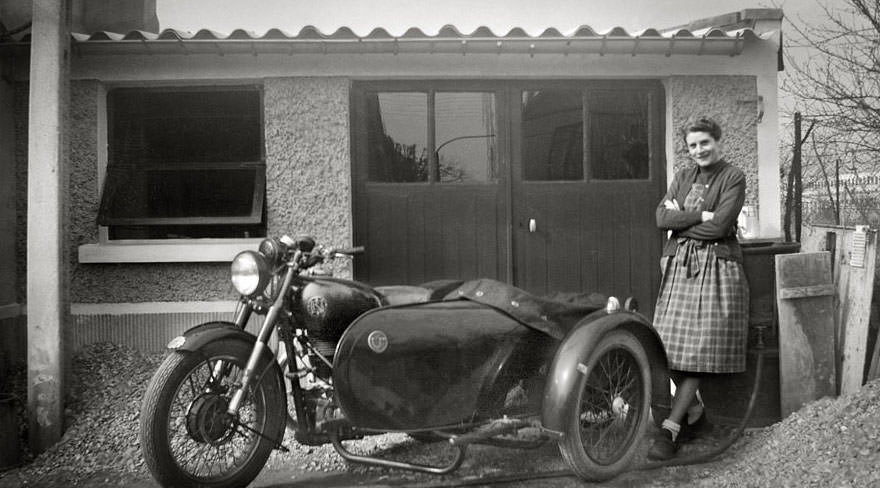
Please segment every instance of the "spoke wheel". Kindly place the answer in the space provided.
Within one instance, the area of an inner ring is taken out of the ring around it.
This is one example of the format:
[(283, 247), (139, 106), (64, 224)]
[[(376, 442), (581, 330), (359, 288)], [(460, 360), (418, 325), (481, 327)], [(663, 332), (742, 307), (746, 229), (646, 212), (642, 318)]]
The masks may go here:
[(587, 360), (579, 366), (578, 395), (571, 395), (575, 403), (568, 408), (571, 413), (564, 437), (559, 443), (560, 451), (574, 472), (583, 478), (593, 480), (604, 480), (615, 476), (628, 467), (644, 434), (649, 419), (650, 401), (650, 367), (647, 355), (641, 343), (630, 333), (624, 330), (614, 330), (603, 336)]
[(273, 439), (280, 442), (283, 435), (286, 415), (286, 400), (281, 376), (276, 364), (270, 360), (261, 361), (256, 370), (256, 375), (236, 417), (228, 415), (227, 410), (235, 385), (239, 384), (252, 346), (241, 340), (223, 339), (208, 344), (197, 352), (174, 352), (167, 357), (153, 377), (144, 398), (141, 414), (141, 444), (144, 458), (155, 479), (164, 486), (244, 486), (260, 472), (274, 445)]

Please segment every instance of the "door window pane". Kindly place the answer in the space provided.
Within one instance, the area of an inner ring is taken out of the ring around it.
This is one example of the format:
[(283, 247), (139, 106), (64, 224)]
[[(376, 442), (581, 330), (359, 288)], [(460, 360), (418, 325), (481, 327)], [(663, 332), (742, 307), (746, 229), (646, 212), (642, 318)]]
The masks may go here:
[(647, 93), (632, 91), (608, 91), (590, 92), (588, 105), (589, 129), (589, 162), (591, 178), (603, 180), (642, 179), (649, 179), (649, 98)]
[(522, 142), (523, 176), (524, 180), (582, 180), (584, 175), (583, 166), (583, 99), (581, 90), (553, 90), (524, 91), (522, 97)]
[(366, 98), (366, 129), (368, 133), (368, 175), (370, 181), (383, 182), (424, 182), (428, 180), (427, 105), (427, 94), (418, 92), (370, 93)]
[(497, 180), (497, 165), (495, 99), (493, 93), (463, 93), (441, 92), (435, 95), (435, 134), (438, 175), (432, 181), (449, 182), (484, 182)]

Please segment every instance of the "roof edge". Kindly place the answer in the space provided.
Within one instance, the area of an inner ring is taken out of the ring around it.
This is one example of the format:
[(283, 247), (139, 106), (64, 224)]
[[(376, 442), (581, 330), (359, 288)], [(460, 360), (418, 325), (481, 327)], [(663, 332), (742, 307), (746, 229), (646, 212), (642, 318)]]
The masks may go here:
[(682, 30), (698, 30), (712, 27), (724, 29), (734, 29), (746, 27), (755, 29), (759, 21), (781, 22), (784, 17), (783, 9), (774, 8), (752, 8), (694, 20), (682, 25), (674, 26), (663, 30), (667, 31)]

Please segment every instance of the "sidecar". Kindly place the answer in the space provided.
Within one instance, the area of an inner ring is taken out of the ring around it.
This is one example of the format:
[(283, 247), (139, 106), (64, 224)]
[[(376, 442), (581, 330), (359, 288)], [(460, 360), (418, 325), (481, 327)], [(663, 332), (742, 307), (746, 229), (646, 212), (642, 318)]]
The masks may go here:
[(362, 314), (339, 339), (333, 364), (336, 398), (348, 428), (364, 433), (405, 432), (419, 439), (443, 439), (460, 450), (451, 464), (436, 466), (416, 465), (357, 455), (345, 449), (338, 436), (330, 435), (339, 454), (352, 461), (444, 474), (458, 468), (469, 444), (482, 443), (511, 447), (523, 447), (554, 440), (573, 471), (587, 480), (609, 479), (627, 468), (649, 423), (652, 398), (656, 408), (668, 408), (669, 401), (667, 361), (661, 342), (648, 320), (629, 305), (621, 307), (616, 299), (595, 294), (538, 297), (494, 280), (477, 280), (434, 288), (379, 289), (388, 304)]

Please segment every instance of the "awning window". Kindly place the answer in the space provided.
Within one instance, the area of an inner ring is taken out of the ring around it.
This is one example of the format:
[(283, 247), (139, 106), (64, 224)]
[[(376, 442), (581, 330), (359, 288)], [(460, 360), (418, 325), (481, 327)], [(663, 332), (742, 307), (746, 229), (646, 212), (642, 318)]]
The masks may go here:
[(261, 95), (257, 88), (186, 88), (143, 89), (123, 88), (109, 91), (108, 98), (109, 159), (97, 223), (110, 227), (110, 239), (210, 237), (256, 237), (265, 235), (265, 167), (263, 156)]

